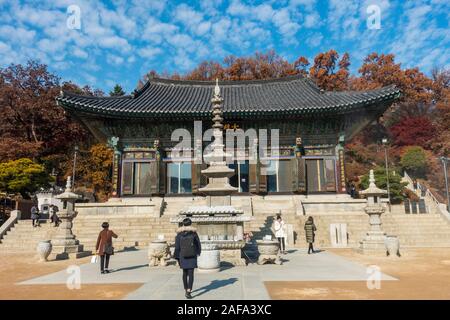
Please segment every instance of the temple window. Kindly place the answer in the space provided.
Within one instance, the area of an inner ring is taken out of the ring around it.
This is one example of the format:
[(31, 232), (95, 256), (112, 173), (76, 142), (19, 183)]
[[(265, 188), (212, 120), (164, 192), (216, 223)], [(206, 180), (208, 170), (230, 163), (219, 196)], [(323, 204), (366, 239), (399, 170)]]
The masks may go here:
[(192, 193), (192, 179), (191, 162), (168, 162), (167, 165), (167, 192), (170, 194), (177, 194)]
[(229, 165), (230, 168), (235, 170), (235, 175), (231, 177), (230, 178), (230, 185), (234, 187), (238, 188), (238, 192), (249, 192), (249, 162), (248, 160), (246, 161), (236, 161), (232, 164)]
[(265, 170), (267, 178), (267, 192), (292, 192), (292, 175), (291, 160), (270, 160)]

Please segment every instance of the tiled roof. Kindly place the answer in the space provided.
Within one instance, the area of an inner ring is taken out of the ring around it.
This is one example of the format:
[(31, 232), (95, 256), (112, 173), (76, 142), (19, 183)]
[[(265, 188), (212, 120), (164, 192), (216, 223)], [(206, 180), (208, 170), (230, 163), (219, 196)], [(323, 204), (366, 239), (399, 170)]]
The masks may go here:
[[(366, 91), (322, 92), (311, 79), (299, 75), (290, 77), (267, 80), (237, 81), (224, 81), (219, 83), (224, 101), (223, 108), (224, 117), (252, 117), (262, 115), (272, 116), (309, 114), (318, 113), (344, 113), (351, 112), (358, 108), (369, 108), (380, 103), (391, 103), (400, 97), (400, 90), (393, 85), (374, 90)], [(190, 81), (152, 78), (142, 88), (136, 91), (131, 95), (119, 97), (93, 97), (76, 95), (65, 91), (57, 99), (58, 103), (67, 110), (81, 112), (106, 117), (116, 117), (163, 118), (182, 117), (210, 118), (211, 112), (211, 100), (215, 81)]]

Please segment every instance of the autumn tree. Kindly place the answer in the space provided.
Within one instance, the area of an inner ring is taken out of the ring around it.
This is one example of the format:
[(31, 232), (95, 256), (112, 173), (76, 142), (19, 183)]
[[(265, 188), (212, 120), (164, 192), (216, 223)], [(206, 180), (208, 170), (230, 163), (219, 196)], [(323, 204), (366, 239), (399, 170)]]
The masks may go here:
[(0, 124), (0, 161), (27, 157), (36, 159), (43, 156), (56, 153), (64, 153), (66, 148), (75, 141), (83, 139), (85, 132), (81, 127), (66, 114), (62, 108), (56, 105), (55, 98), (59, 93), (60, 89), (58, 77), (48, 72), (46, 66), (30, 60), (26, 65), (11, 65), (6, 68), (0, 69), (0, 107), (2, 114), (2, 120)]
[[(112, 171), (113, 151), (105, 144), (100, 143), (92, 145), (87, 151), (80, 150), (80, 154), (76, 169), (77, 181), (81, 181), (82, 183), (77, 182), (77, 186), (82, 186), (87, 189), (90, 189), (100, 200), (105, 200), (111, 191), (112, 185), (112, 179), (111, 175)], [(72, 175), (73, 166), (69, 166), (66, 171), (66, 176)]]
[(324, 53), (320, 53), (315, 57), (313, 66), (310, 68), (309, 73), (311, 77), (315, 80), (317, 85), (324, 90), (336, 91), (345, 90), (348, 88), (349, 74), (348, 68), (350, 64), (349, 54), (345, 52), (340, 60), (339, 55), (335, 50), (331, 50)]
[(389, 130), (394, 140), (394, 144), (398, 146), (406, 146), (417, 145), (429, 149), (433, 138), (436, 133), (434, 126), (430, 119), (427, 117), (421, 116), (423, 117), (410, 117), (402, 119), (401, 121), (392, 126)]

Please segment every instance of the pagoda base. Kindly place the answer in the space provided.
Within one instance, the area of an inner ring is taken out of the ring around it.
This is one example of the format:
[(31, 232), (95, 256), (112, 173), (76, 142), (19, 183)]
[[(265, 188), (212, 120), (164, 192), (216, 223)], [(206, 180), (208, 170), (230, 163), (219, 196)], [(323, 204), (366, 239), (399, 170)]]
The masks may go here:
[(387, 253), (384, 237), (383, 238), (371, 239), (365, 239), (361, 241), (358, 249), (356, 250), (361, 254), (367, 255), (382, 256), (386, 256), (386, 251)]
[(83, 245), (70, 245), (68, 246), (54, 246), (52, 250), (52, 256), (56, 260), (77, 259), (85, 257), (92, 255), (92, 251), (84, 251)]
[(221, 262), (225, 262), (226, 264), (230, 264), (234, 266), (246, 266), (247, 264), (246, 260), (242, 257), (242, 250), (240, 249), (221, 249), (220, 252), (220, 258)]

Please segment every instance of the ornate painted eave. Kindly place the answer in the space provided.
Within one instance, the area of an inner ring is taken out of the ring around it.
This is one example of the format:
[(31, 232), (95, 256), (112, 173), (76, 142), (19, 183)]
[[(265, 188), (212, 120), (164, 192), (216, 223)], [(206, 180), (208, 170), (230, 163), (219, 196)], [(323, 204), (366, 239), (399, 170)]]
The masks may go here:
[[(224, 99), (223, 117), (231, 119), (262, 117), (288, 117), (295, 116), (344, 114), (362, 110), (368, 111), (382, 107), (386, 108), (401, 96), (401, 91), (393, 85), (369, 91), (359, 91), (327, 92), (321, 91), (311, 79), (299, 75), (277, 79), (242, 81), (219, 81)], [(175, 80), (152, 78), (140, 89), (130, 95), (119, 97), (101, 97), (83, 96), (63, 91), (56, 99), (59, 105), (68, 111), (89, 116), (108, 118), (175, 119), (209, 119), (211, 114), (210, 102), (213, 94), (214, 81), (195, 81)]]

